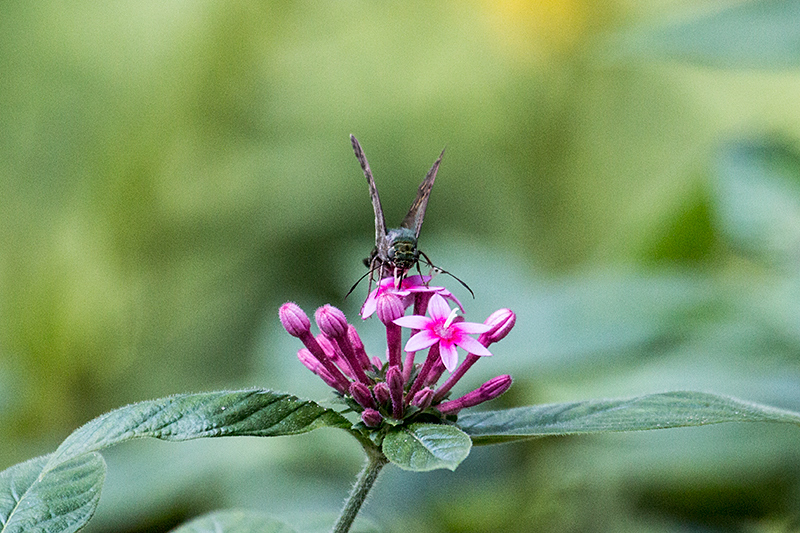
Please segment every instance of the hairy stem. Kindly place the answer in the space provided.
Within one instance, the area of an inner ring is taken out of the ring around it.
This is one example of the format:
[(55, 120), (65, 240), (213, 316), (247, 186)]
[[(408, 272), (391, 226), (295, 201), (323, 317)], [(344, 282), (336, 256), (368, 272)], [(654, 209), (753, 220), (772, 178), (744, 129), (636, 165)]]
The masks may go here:
[(373, 445), (366, 446), (362, 441), (367, 456), (367, 460), (347, 500), (340, 516), (332, 530), (333, 533), (347, 533), (350, 529), (356, 517), (370, 490), (374, 484), (382, 468), (387, 464), (388, 460), (382, 452), (378, 448)]

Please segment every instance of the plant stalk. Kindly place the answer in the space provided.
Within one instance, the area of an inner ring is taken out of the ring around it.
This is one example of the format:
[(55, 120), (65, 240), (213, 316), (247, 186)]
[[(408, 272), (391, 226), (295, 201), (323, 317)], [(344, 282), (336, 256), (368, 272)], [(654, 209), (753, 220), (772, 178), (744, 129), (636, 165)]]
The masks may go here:
[(331, 533), (347, 533), (350, 529), (361, 507), (365, 501), (370, 490), (374, 484), (381, 470), (389, 461), (380, 450), (373, 446), (363, 446), (367, 455), (367, 460), (354, 485), (339, 518), (333, 528)]

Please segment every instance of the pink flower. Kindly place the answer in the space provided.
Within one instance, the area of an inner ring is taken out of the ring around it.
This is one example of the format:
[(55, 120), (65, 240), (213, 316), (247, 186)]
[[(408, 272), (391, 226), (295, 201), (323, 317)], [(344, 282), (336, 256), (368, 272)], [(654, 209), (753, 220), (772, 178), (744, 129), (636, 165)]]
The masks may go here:
[(414, 352), (439, 344), (440, 357), (447, 370), (451, 372), (455, 369), (458, 361), (456, 346), (460, 346), (468, 352), (480, 356), (492, 356), (491, 352), (476, 340), (468, 335), (484, 333), (490, 330), (491, 326), (483, 324), (459, 321), (455, 321), (457, 309), (451, 309), (441, 294), (437, 293), (432, 296), (428, 305), (428, 313), (430, 317), (415, 315), (401, 317), (395, 320), (395, 324), (405, 327), (420, 330), (417, 334), (413, 335), (406, 344), (404, 349), (408, 352)]
[(409, 307), (413, 302), (412, 294), (427, 292), (439, 294), (455, 303), (463, 313), (463, 307), (458, 299), (449, 291), (443, 287), (425, 285), (431, 280), (431, 276), (425, 276), (415, 275), (404, 278), (399, 289), (395, 289), (395, 282), (394, 277), (387, 277), (381, 280), (373, 291), (368, 296), (362, 307), (360, 312), (362, 319), (366, 319), (376, 312), (378, 297), (387, 292), (394, 293), (402, 299), (405, 308)]
[[(511, 377), (506, 375), (491, 379), (479, 388), (453, 401), (445, 401), (453, 387), (482, 356), (491, 356), (488, 346), (506, 336), (514, 325), (516, 315), (508, 309), (501, 309), (489, 316), (483, 324), (466, 322), (458, 314), (460, 304), (445, 288), (424, 286), (430, 279), (411, 275), (400, 289), (394, 289), (390, 276), (373, 295), (373, 309), (387, 329), (387, 363), (379, 357), (370, 358), (359, 335), (340, 310), (328, 304), (318, 308), (314, 314), (320, 333), (315, 336), (311, 331), (311, 320), (296, 304), (288, 302), (281, 306), (278, 317), (289, 334), (299, 338), (305, 347), (298, 351), (299, 361), (346, 399), (350, 409), (360, 413), (364, 428), (379, 429), (387, 424), (394, 425), (415, 419), (419, 414), (449, 416), (500, 395), (511, 386)], [(414, 329), (413, 334), (405, 344), (406, 358), (401, 362), (403, 327)], [(420, 365), (414, 362), (415, 352), (428, 348), (424, 363)], [(469, 353), (459, 365), (457, 349), (459, 345)], [(443, 385), (435, 387), (446, 368), (451, 374)], [(454, 301), (458, 307), (452, 310), (446, 299)], [(402, 316), (412, 305), (414, 315)]]

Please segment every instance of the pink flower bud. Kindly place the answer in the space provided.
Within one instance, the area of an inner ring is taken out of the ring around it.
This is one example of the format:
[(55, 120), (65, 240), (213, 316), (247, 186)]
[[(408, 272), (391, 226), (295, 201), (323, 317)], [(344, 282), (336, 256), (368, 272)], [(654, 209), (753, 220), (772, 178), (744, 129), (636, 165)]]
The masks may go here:
[(365, 425), (369, 427), (377, 427), (381, 425), (383, 418), (381, 414), (376, 410), (370, 408), (366, 408), (361, 414), (361, 418)]
[(316, 373), (318, 369), (322, 366), (320, 362), (314, 357), (308, 349), (303, 348), (298, 351), (298, 358), (301, 362), (306, 367), (313, 372)]
[(280, 307), (279, 312), (279, 317), (282, 325), (291, 336), (300, 337), (306, 334), (310, 331), (310, 320), (303, 310), (299, 306), (293, 302), (287, 302)]
[(491, 400), (498, 397), (507, 391), (512, 384), (512, 379), (510, 375), (501, 375), (489, 380), (479, 387), (481, 402)]
[(367, 386), (360, 382), (353, 382), (350, 386), (350, 394), (362, 407), (375, 409), (376, 405), (373, 399), (371, 392)]
[(404, 315), (404, 307), (401, 298), (395, 294), (390, 292), (384, 292), (377, 298), (377, 314), (382, 323), (386, 325), (393, 324), (393, 321)]
[(414, 396), (410, 404), (417, 407), (421, 410), (427, 409), (431, 404), (434, 396), (434, 392), (431, 388), (426, 387), (417, 392)]
[(485, 345), (501, 341), (508, 334), (515, 325), (516, 317), (515, 313), (509, 309), (503, 308), (492, 313), (485, 321), (484, 323), (492, 328), (487, 332), (482, 334), (480, 339), (485, 341)]
[(508, 375), (502, 375), (491, 379), (476, 389), (455, 400), (441, 403), (436, 408), (443, 414), (454, 414), (464, 408), (471, 407), (495, 398), (506, 392), (512, 383), (512, 378)]
[(304, 348), (298, 351), (298, 359), (310, 370), (318, 376), (328, 385), (338, 390), (341, 390), (341, 386), (337, 382), (337, 381), (332, 375), (311, 353), (308, 349)]
[(327, 304), (315, 310), (315, 318), (317, 325), (322, 332), (334, 339), (341, 337), (347, 333), (347, 321), (343, 312), (337, 308)]
[[(326, 352), (310, 331), (310, 322), (306, 314), (294, 302), (287, 302), (279, 309), (279, 316), (282, 324), (288, 333), (299, 338), (312, 355), (322, 366), (327, 371), (327, 375), (318, 374), (329, 384), (343, 394), (347, 392), (349, 387), (349, 381), (336, 366), (330, 357), (336, 353)], [(321, 339), (325, 335), (320, 335)]]
[(382, 406), (387, 405), (390, 399), (390, 395), (389, 386), (384, 382), (378, 382), (373, 388), (373, 393), (378, 404)]

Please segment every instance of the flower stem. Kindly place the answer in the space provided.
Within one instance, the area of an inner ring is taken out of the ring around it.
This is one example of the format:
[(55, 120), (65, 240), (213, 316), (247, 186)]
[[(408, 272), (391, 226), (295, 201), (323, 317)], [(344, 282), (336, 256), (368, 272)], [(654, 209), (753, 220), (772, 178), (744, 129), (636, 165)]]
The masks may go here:
[(375, 482), (381, 470), (389, 461), (382, 452), (377, 447), (365, 445), (364, 448), (367, 455), (367, 460), (347, 500), (339, 518), (333, 528), (331, 533), (347, 533), (350, 529), (362, 505), (366, 499), (368, 493)]

